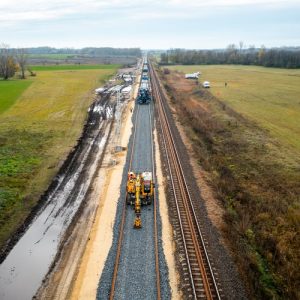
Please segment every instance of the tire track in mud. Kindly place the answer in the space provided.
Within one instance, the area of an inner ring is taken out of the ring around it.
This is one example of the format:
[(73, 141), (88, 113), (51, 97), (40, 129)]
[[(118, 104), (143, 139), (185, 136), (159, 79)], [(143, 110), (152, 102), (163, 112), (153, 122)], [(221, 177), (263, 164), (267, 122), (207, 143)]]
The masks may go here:
[[(101, 153), (104, 152), (110, 132), (107, 128), (113, 123), (114, 105), (110, 100), (110, 95), (108, 94), (93, 103), (89, 109), (88, 115), (88, 119), (83, 129), (83, 133), (76, 146), (62, 166), (56, 177), (40, 200), (38, 204), (30, 215), (19, 229), (14, 237), (7, 244), (1, 253), (0, 278), (0, 299), (31, 299), (40, 285), (54, 259), (58, 250), (62, 247), (65, 235), (72, 220), (79, 214), (87, 196), (96, 171), (101, 158)], [(30, 276), (27, 275), (30, 270)]]

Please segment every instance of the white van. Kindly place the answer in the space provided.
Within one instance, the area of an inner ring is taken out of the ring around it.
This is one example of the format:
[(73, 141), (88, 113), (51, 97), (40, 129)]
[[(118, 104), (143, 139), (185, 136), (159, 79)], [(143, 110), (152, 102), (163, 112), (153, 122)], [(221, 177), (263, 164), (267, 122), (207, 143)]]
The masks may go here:
[(204, 81), (202, 85), (204, 88), (210, 88), (210, 82), (208, 81)]

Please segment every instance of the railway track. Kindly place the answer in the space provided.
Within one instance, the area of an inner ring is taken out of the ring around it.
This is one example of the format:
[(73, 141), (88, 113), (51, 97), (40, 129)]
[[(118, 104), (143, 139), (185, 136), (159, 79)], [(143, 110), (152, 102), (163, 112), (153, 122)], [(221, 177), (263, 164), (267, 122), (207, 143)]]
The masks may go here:
[[(113, 273), (109, 297), (110, 300), (114, 299), (120, 261), (122, 251), (124, 235), (124, 229), (126, 221), (126, 211), (131, 208), (126, 205), (126, 199), (127, 195), (125, 190), (124, 192), (124, 196), (122, 212), (122, 217), (119, 229), (118, 241)], [(161, 298), (160, 272), (159, 266), (158, 239), (157, 216), (157, 200), (154, 193), (153, 205), (154, 235), (155, 259), (156, 279), (156, 291), (157, 299), (160, 300)], [(129, 170), (131, 170), (136, 142), (136, 134), (137, 128), (139, 121), (139, 115), (140, 105), (137, 105), (137, 109), (135, 119), (133, 131), (133, 137), (130, 155), (129, 166)], [(154, 149), (152, 134), (152, 119), (151, 108), (149, 104), (149, 118), (151, 126), (150, 125), (151, 129), (149, 133), (151, 136), (151, 153), (148, 154), (151, 156), (152, 172), (155, 179), (155, 176)], [(143, 217), (143, 208), (142, 210), (142, 219)], [(147, 134), (147, 132), (144, 133)]]
[(183, 270), (184, 281), (186, 284), (186, 290), (188, 298), (199, 299), (221, 299), (220, 293), (218, 287), (208, 255), (204, 240), (195, 212), (193, 202), (187, 184), (180, 159), (178, 153), (171, 128), (165, 108), (166, 102), (165, 96), (160, 85), (156, 72), (151, 63), (150, 68), (152, 91), (157, 111), (157, 114), (161, 129), (163, 143), (165, 149), (171, 184), (171, 191), (174, 197), (174, 206), (177, 216), (177, 227), (180, 234), (179, 242), (182, 253), (181, 265)]

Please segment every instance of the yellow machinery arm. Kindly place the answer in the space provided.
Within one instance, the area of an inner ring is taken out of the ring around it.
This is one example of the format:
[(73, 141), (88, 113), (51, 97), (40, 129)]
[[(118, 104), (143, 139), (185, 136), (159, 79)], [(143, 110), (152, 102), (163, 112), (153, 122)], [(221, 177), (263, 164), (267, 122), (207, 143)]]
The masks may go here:
[(138, 229), (142, 227), (140, 213), (141, 215), (141, 202), (140, 198), (141, 186), (141, 178), (139, 174), (136, 179), (136, 183), (135, 188), (136, 192), (135, 203), (135, 211), (136, 215), (134, 223), (134, 228)]
[(149, 205), (153, 202), (155, 185), (153, 181), (153, 176), (152, 172), (145, 171), (139, 174), (134, 173), (131, 170), (128, 174), (127, 185), (126, 189), (127, 193), (126, 198), (126, 202), (129, 206), (134, 204), (135, 216), (134, 224), (134, 228), (142, 228), (141, 219), (141, 205)]
[(138, 175), (136, 181), (136, 189), (135, 206), (135, 211), (136, 213), (140, 213), (141, 211), (141, 203), (140, 199), (141, 185), (141, 180), (140, 175)]

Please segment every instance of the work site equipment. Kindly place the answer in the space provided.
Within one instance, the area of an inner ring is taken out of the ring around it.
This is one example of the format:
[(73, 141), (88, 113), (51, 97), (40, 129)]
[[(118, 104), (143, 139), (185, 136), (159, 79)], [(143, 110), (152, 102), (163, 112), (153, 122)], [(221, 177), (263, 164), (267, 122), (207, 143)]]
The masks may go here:
[(155, 185), (153, 181), (152, 174), (151, 172), (143, 172), (139, 174), (135, 174), (134, 172), (129, 172), (128, 175), (126, 191), (127, 190), (126, 204), (130, 205), (134, 205), (134, 209), (136, 215), (134, 223), (134, 228), (141, 228), (142, 225), (141, 220), (141, 205), (149, 205), (153, 202), (154, 194), (154, 189)]
[(137, 101), (138, 101), (139, 104), (149, 104), (151, 101), (151, 97), (150, 92), (148, 88), (140, 88)]
[(142, 226), (140, 215), (136, 215), (134, 223), (134, 228), (136, 229), (140, 229)]
[(138, 195), (140, 201), (142, 205), (149, 205), (153, 202), (155, 184), (154, 184), (152, 176), (152, 172), (146, 172), (148, 171), (137, 174), (133, 173), (135, 172), (129, 172), (128, 174), (127, 185), (127, 194), (126, 203), (129, 205), (133, 205)]
[(149, 71), (147, 62), (146, 61), (143, 65), (141, 79), (141, 83), (139, 88), (137, 100), (138, 104), (149, 104), (151, 101), (150, 82), (148, 71)]
[(143, 205), (149, 205), (152, 203), (154, 192), (154, 188), (155, 186), (152, 179), (152, 173), (150, 172), (143, 172), (141, 175), (141, 186), (142, 184), (141, 190), (140, 197)]
[(129, 205), (133, 205), (134, 201), (135, 201), (136, 193), (136, 176), (133, 172), (129, 172), (128, 174), (127, 185), (127, 192), (126, 203)]

